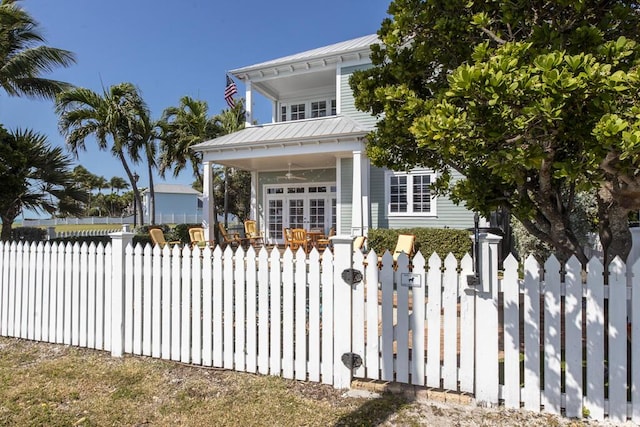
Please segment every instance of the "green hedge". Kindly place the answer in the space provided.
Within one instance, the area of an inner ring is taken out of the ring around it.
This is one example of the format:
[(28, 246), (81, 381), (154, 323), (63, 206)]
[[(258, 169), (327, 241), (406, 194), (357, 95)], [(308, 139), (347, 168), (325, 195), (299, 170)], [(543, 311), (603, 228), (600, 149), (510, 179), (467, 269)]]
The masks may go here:
[(428, 259), (434, 251), (443, 259), (451, 252), (459, 261), (466, 253), (471, 253), (472, 247), (472, 243), (470, 237), (471, 232), (466, 230), (452, 229), (424, 228), (410, 228), (408, 229), (369, 229), (367, 243), (369, 249), (374, 249), (377, 255), (382, 255), (385, 250), (393, 251), (396, 245), (397, 239), (399, 234), (411, 234), (416, 235), (415, 250), (421, 252), (423, 256)]
[(11, 234), (10, 241), (21, 241), (34, 242), (46, 240), (47, 231), (44, 229), (36, 227), (16, 227), (11, 230)]
[(85, 242), (88, 246), (93, 242), (96, 246), (100, 243), (106, 245), (111, 242), (111, 238), (108, 236), (70, 236), (66, 237), (62, 237), (56, 238), (50, 240), (51, 243), (62, 243), (66, 245), (68, 243), (74, 244), (77, 243), (81, 246)]

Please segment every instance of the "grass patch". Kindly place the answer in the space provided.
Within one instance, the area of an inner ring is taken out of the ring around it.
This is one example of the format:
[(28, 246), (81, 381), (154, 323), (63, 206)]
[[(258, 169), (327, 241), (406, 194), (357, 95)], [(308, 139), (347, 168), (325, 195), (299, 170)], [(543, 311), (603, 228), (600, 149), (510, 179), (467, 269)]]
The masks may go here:
[[(314, 426), (337, 425), (376, 425), (407, 405), (405, 399), (390, 395), (372, 400), (342, 397), (342, 392), (329, 386), (256, 375), (196, 367), (142, 357), (113, 358), (107, 353), (59, 345), (46, 344), (0, 337), (0, 425), (94, 426), (111, 425), (181, 425), (252, 426), (263, 425), (280, 426), (299, 425)], [(409, 415), (403, 414), (404, 425), (419, 425)]]

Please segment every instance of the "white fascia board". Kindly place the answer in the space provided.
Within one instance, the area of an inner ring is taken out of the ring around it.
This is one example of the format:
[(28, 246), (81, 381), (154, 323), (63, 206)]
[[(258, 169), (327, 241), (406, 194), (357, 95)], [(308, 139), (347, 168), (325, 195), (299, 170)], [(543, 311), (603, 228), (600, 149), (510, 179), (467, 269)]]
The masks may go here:
[(372, 62), (369, 56), (370, 55), (366, 55), (357, 59), (350, 60), (341, 62), (338, 68), (344, 68), (354, 66), (356, 66), (372, 64)]
[(204, 151), (203, 154), (203, 161), (215, 162), (248, 157), (254, 158), (286, 156), (294, 155), (308, 154), (352, 152), (365, 149), (364, 139), (351, 139), (342, 141), (336, 140), (325, 142), (316, 141), (312, 142), (297, 142), (277, 144), (260, 145), (256, 144), (249, 146), (237, 146)]

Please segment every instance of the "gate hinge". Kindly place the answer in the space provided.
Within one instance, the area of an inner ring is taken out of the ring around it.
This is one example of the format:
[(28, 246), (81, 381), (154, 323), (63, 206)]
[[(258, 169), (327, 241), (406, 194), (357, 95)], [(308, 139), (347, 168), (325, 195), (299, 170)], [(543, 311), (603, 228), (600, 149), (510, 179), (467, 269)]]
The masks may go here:
[(344, 365), (348, 368), (352, 370), (361, 367), (363, 362), (361, 356), (355, 353), (349, 352), (348, 353), (344, 353), (341, 358), (342, 361)]
[(343, 270), (341, 277), (347, 284), (351, 285), (355, 285), (363, 281), (363, 276), (362, 272), (356, 269), (350, 268)]

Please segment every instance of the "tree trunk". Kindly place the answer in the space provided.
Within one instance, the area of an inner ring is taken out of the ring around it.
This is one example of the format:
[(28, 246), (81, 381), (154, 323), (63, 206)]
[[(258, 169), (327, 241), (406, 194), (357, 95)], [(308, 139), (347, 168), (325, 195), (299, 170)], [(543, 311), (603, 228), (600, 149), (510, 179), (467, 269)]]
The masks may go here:
[(142, 207), (143, 209), (140, 193), (138, 189), (137, 184), (134, 178), (130, 168), (122, 151), (118, 151), (118, 156), (128, 177), (131, 184), (134, 195), (137, 205), (137, 207), (141, 223), (143, 222), (143, 212)]
[(598, 231), (604, 254), (604, 262), (606, 267), (617, 255), (625, 262), (632, 246), (632, 238), (628, 222), (629, 209), (621, 206), (613, 200), (608, 189), (602, 188), (598, 194), (598, 214), (599, 218)]
[(153, 170), (151, 162), (148, 162), (149, 187), (150, 196), (149, 199), (149, 221), (151, 225), (155, 225), (155, 194), (153, 178)]
[(11, 232), (13, 223), (20, 213), (20, 208), (10, 207), (8, 211), (0, 215), (0, 219), (2, 220), (2, 227), (0, 233), (0, 240), (5, 241), (11, 241)]
[(2, 226), (0, 234), (0, 240), (7, 242), (11, 239), (11, 233), (13, 221), (11, 221), (7, 218), (4, 216), (2, 216)]

